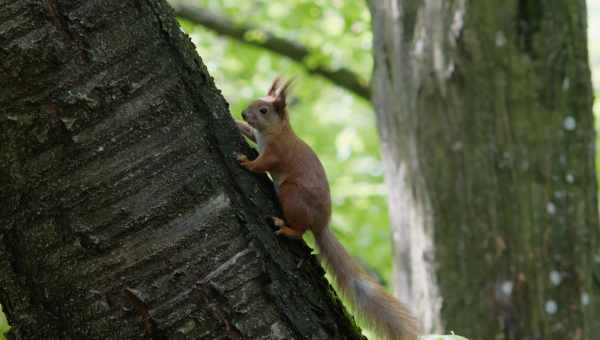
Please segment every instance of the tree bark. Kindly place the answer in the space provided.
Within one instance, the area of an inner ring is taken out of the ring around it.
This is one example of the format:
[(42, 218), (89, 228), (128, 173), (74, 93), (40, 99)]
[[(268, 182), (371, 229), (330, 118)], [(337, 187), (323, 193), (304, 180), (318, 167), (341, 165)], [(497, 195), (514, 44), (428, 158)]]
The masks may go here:
[(323, 277), (323, 271), (304, 243), (277, 239), (263, 217), (278, 214), (272, 187), (266, 176), (255, 176), (241, 169), (232, 154), (236, 151), (251, 152), (235, 128), (226, 104), (186, 35), (182, 33), (165, 1), (82, 1), (64, 0), (32, 1), (17, 0), (0, 2), (0, 141), (0, 299), (17, 339), (354, 339), (362, 338)]
[(507, 1), (492, 3), (484, 1), (384, 0), (369, 3), (373, 14), (375, 63), (374, 92), (387, 183), (390, 188), (390, 210), (395, 248), (395, 283), (402, 296), (418, 307), (427, 329), (455, 331), (472, 339), (595, 339), (600, 329), (600, 245), (595, 167), (595, 136), (592, 112), (592, 93), (587, 51), (585, 1)]

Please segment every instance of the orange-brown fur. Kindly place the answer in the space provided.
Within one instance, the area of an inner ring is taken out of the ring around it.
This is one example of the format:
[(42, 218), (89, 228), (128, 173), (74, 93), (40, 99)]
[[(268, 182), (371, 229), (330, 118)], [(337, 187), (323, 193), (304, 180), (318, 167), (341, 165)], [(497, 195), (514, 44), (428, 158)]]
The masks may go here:
[(240, 132), (258, 144), (259, 156), (254, 160), (249, 160), (243, 155), (238, 155), (238, 159), (243, 167), (254, 172), (269, 172), (274, 180), (279, 200), (283, 210), (284, 220), (273, 217), (274, 224), (279, 227), (277, 234), (292, 237), (301, 237), (304, 232), (309, 229), (313, 232), (317, 244), (341, 291), (351, 302), (357, 311), (377, 333), (389, 340), (415, 340), (418, 333), (417, 323), (406, 308), (367, 275), (354, 261), (328, 228), (331, 214), (331, 204), (329, 186), (323, 166), (313, 150), (295, 134), (290, 124), (286, 104), (286, 96), (291, 82), (282, 83), (278, 77), (269, 90), (268, 95), (251, 103), (242, 115), (247, 123), (237, 122)]

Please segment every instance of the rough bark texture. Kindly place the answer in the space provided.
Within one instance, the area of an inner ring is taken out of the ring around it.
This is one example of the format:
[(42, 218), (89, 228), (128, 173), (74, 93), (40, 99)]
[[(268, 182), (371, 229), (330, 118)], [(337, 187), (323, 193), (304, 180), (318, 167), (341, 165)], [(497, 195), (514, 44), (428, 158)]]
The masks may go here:
[(600, 235), (594, 164), (595, 138), (592, 110), (592, 95), (587, 53), (585, 1), (490, 1), (383, 0), (370, 2), (373, 13), (375, 61), (374, 91), (386, 176), (390, 190), (390, 208), (394, 231), (397, 289), (418, 308), (427, 328), (453, 330), (472, 339), (597, 339), (600, 328)]
[(145, 337), (159, 339), (357, 339), (361, 337), (332, 294), (320, 268), (304, 243), (276, 239), (263, 218), (277, 213), (272, 187), (265, 176), (254, 176), (240, 168), (232, 155), (235, 150), (250, 152), (236, 130), (225, 103), (190, 42), (179, 29), (165, 1), (89, 1), (55, 0), (43, 1), (0, 1), (0, 187), (0, 299), (17, 339), (139, 339)]

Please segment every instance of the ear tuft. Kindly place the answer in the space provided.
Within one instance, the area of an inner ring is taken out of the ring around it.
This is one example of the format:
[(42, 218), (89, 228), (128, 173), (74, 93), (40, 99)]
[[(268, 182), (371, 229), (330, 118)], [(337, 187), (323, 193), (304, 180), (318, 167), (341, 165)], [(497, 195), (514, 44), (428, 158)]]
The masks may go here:
[[(287, 98), (290, 89), (294, 81), (294, 78), (292, 78), (287, 81), (281, 86), (279, 86), (281, 83), (281, 77), (277, 77), (274, 81), (270, 91), (269, 90), (269, 95), (274, 96), (275, 98), (273, 105), (276, 111), (281, 114), (285, 112), (287, 104)], [(271, 89), (273, 91), (271, 94)]]
[(277, 76), (273, 81), (273, 82), (267, 94), (270, 96), (271, 96), (275, 97), (280, 84), (282, 79), (281, 76)]

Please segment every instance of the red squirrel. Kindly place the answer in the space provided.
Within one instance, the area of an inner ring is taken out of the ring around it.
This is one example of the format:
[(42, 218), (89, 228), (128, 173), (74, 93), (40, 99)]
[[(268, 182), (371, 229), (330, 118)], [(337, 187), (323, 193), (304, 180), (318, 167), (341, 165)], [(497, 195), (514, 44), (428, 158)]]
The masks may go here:
[(260, 156), (251, 161), (244, 155), (237, 154), (237, 158), (242, 167), (257, 173), (269, 172), (274, 182), (278, 198), (283, 211), (283, 219), (271, 217), (274, 224), (279, 228), (275, 234), (290, 237), (301, 238), (304, 232), (310, 229), (314, 235), (316, 243), (340, 290), (376, 333), (388, 340), (415, 340), (419, 332), (418, 324), (407, 308), (389, 294), (378, 284), (353, 260), (328, 227), (331, 214), (331, 203), (329, 186), (325, 171), (319, 159), (312, 149), (294, 133), (289, 120), (286, 98), (292, 81), (282, 82), (281, 78), (276, 78), (265, 96), (253, 102), (243, 111), (242, 116), (246, 122), (237, 121), (237, 126), (242, 134), (257, 144)]

